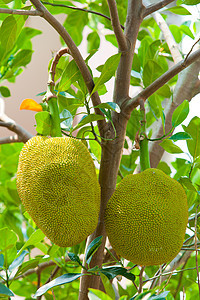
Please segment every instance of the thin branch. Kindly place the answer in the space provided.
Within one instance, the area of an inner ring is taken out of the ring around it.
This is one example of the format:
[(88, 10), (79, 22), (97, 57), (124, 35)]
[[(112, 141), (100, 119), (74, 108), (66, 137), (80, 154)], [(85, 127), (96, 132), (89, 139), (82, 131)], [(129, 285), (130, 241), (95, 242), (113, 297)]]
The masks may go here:
[(43, 14), (42, 12), (37, 10), (38, 9), (34, 10), (22, 10), (14, 9), (0, 8), (0, 13), (11, 14), (16, 15), (20, 15), (35, 16), (42, 16)]
[(142, 266), (140, 271), (139, 278), (139, 285), (138, 294), (142, 293), (143, 279), (143, 271), (144, 273), (145, 266)]
[(128, 47), (127, 51), (122, 53), (119, 64), (117, 69), (115, 81), (114, 96), (113, 98), (115, 103), (116, 102), (120, 107), (124, 100), (129, 97), (129, 93), (131, 73), (132, 64), (134, 52), (140, 26), (143, 19), (142, 14), (144, 8), (142, 0), (128, 0), (128, 7), (126, 20), (126, 24), (124, 33), (126, 38), (128, 42)]
[(195, 46), (200, 40), (200, 37), (192, 46), (190, 50), (187, 54), (185, 58), (186, 61), (193, 50)]
[[(6, 139), (8, 139), (7, 141), (11, 143), (14, 142), (21, 142), (25, 143), (26, 142), (31, 138), (34, 136), (31, 134), (22, 127), (19, 125), (15, 123), (8, 122), (8, 123), (0, 121), (0, 125), (1, 127), (5, 127), (11, 131), (15, 132), (17, 135), (17, 139), (15, 135), (13, 138), (9, 137)], [(2, 137), (1, 142), (2, 143), (4, 142), (6, 138), (4, 140)]]
[[(94, 87), (94, 82), (88, 67), (87, 66), (79, 50), (75, 44), (71, 37), (62, 24), (58, 22), (56, 18), (51, 14), (39, 0), (31, 0), (31, 3), (35, 6), (37, 10), (41, 11), (43, 13), (42, 17), (56, 30), (63, 39), (67, 45), (69, 49), (71, 54), (75, 61), (83, 77), (85, 83), (90, 94), (91, 94)], [(93, 101), (93, 106), (97, 106), (101, 103), (100, 98), (98, 92), (96, 92), (91, 95), (92, 103)], [(104, 130), (103, 130), (106, 126), (106, 122), (104, 118), (103, 120), (101, 120), (97, 121), (101, 135), (103, 136)], [(100, 109), (96, 108), (95, 109), (95, 113), (102, 115), (104, 115), (103, 114)]]
[[(160, 13), (156, 12), (152, 15), (162, 32), (166, 42), (168, 46), (171, 53), (173, 59), (176, 64), (182, 60), (182, 56), (180, 53), (177, 43), (176, 43), (172, 34), (166, 22)], [(188, 57), (189, 55), (191, 53), (188, 53)]]
[(0, 144), (5, 144), (14, 143), (18, 143), (22, 142), (18, 135), (12, 135), (14, 136), (3, 137), (5, 138), (0, 138)]
[(175, 299), (177, 294), (178, 294), (181, 284), (181, 283), (183, 276), (183, 272), (185, 268), (189, 258), (189, 256), (183, 265), (181, 269), (182, 273), (181, 271), (179, 279), (178, 282), (178, 284), (175, 290), (175, 294), (173, 295)]
[(12, 143), (17, 142), (27, 142), (33, 135), (27, 131), (22, 127), (19, 125), (15, 123), (15, 121), (8, 117), (5, 113), (5, 104), (3, 98), (0, 98), (0, 127), (4, 127), (15, 133), (16, 133), (16, 135), (3, 138), (0, 138), (0, 144)]
[(60, 58), (65, 54), (70, 54), (70, 52), (68, 48), (61, 48), (56, 54), (52, 62), (51, 67), (49, 72), (51, 75), (51, 79), (55, 85), (55, 83), (54, 80), (56, 71), (56, 67), (58, 63)]
[[(50, 5), (56, 7), (61, 7), (69, 9), (76, 10), (97, 15), (106, 19), (110, 21), (111, 21), (111, 18), (106, 15), (99, 12), (98, 12), (91, 10), (78, 7), (72, 6), (67, 5), (63, 4), (50, 3), (45, 1), (41, 1), (42, 3), (46, 5)], [(120, 23), (120, 27), (124, 30), (124, 26), (121, 24)]]
[(131, 99), (127, 100), (127, 102), (124, 106), (124, 112), (129, 113), (135, 108), (139, 105), (139, 101), (141, 98), (145, 100), (154, 93), (172, 78), (183, 70), (194, 62), (200, 58), (200, 49), (191, 54), (190, 56), (178, 63), (162, 75), (146, 88), (135, 97)]
[(144, 9), (143, 18), (144, 18), (149, 15), (158, 10), (164, 7), (174, 1), (175, 0), (165, 0), (161, 1), (155, 4), (152, 4), (146, 7), (145, 11)]
[[(55, 276), (60, 269), (60, 267), (58, 266), (56, 266), (52, 273), (51, 273), (49, 277), (45, 283), (46, 284), (50, 282)], [(38, 297), (37, 300), (41, 300), (42, 299), (42, 295)]]
[(120, 52), (126, 51), (127, 49), (127, 41), (122, 30), (121, 25), (119, 21), (118, 11), (117, 8), (116, 1), (114, 0), (107, 0), (109, 8), (111, 19), (112, 24), (113, 28), (118, 44)]

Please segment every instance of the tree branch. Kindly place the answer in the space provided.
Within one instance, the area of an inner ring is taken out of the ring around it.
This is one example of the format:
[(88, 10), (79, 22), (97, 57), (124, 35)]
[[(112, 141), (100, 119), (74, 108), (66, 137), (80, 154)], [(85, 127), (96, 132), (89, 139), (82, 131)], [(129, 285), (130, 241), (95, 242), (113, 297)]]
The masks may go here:
[(115, 0), (107, 0), (109, 8), (111, 19), (111, 21), (116, 38), (118, 43), (120, 53), (127, 50), (127, 41), (122, 30), (121, 25), (119, 21), (119, 19), (116, 2)]
[(7, 122), (9, 123), (0, 121), (0, 126), (8, 128), (11, 131), (15, 132), (17, 135), (12, 136), (5, 138), (0, 139), (0, 144), (6, 143), (21, 142), (26, 143), (33, 135), (31, 134), (22, 127), (19, 125), (15, 123)]
[[(64, 4), (60, 4), (52, 3), (44, 1), (41, 1), (42, 3), (46, 5), (50, 5), (56, 7), (61, 7), (74, 10), (78, 10), (84, 12), (94, 14), (102, 17), (110, 21), (111, 21), (111, 18), (106, 15), (103, 14), (99, 12), (93, 11), (91, 10), (78, 7), (66, 5)], [(120, 26), (123, 30), (124, 28), (124, 26), (120, 24)]]
[(188, 57), (175, 65), (170, 69), (167, 71), (162, 75), (146, 88), (135, 97), (131, 99), (127, 100), (124, 106), (124, 112), (130, 114), (133, 109), (135, 108), (139, 105), (139, 101), (141, 98), (145, 100), (154, 93), (172, 78), (183, 70), (194, 62), (200, 58), (200, 49), (198, 50), (197, 50)]
[[(85, 83), (89, 92), (89, 94), (91, 94), (94, 87), (94, 82), (89, 70), (80, 52), (71, 37), (63, 26), (57, 20), (45, 7), (39, 0), (31, 0), (31, 3), (35, 6), (37, 10), (41, 11), (43, 13), (42, 17), (56, 30), (63, 39), (67, 45), (69, 49), (71, 54), (75, 61), (83, 77)], [(98, 92), (96, 92), (91, 95), (92, 103), (93, 101), (93, 106), (97, 106), (101, 103)], [(104, 135), (104, 130), (106, 126), (106, 122), (105, 120), (96, 121), (98, 122), (98, 124), (101, 137), (102, 136)], [(98, 114), (103, 115), (103, 114), (100, 109), (96, 108), (95, 107), (95, 112)]]
[[(175, 109), (186, 99), (189, 101), (194, 97), (194, 93), (200, 92), (200, 90), (195, 89), (198, 79), (198, 75), (200, 70), (200, 60), (198, 60), (192, 64), (179, 75), (177, 83), (174, 92), (173, 102), (170, 101), (166, 106), (164, 113), (165, 113), (165, 131), (168, 132), (172, 127), (171, 121), (172, 115)], [(151, 167), (156, 168), (164, 153), (164, 149), (159, 145), (160, 141), (152, 143), (149, 143), (149, 148)], [(153, 133), (152, 138), (157, 138), (163, 135), (163, 128), (162, 121), (160, 120), (155, 123), (155, 127), (152, 127)]]
[(37, 10), (38, 9), (34, 10), (22, 10), (14, 9), (0, 8), (0, 13), (11, 14), (16, 15), (20, 15), (35, 16), (42, 16), (43, 13), (42, 12)]
[(162, 17), (160, 13), (156, 12), (152, 14), (152, 15), (162, 32), (164, 36), (166, 42), (168, 46), (171, 53), (173, 59), (176, 64), (182, 60), (182, 56), (180, 53), (177, 43), (176, 43), (172, 34), (166, 22), (163, 17)]
[(141, 0), (136, 1), (132, 0), (128, 0), (128, 7), (126, 20), (126, 24), (124, 33), (127, 41), (128, 48), (126, 52), (122, 53), (116, 75), (114, 93), (114, 102), (118, 103), (121, 107), (122, 102), (129, 97), (130, 80), (132, 64), (133, 57), (135, 49), (135, 46), (140, 26), (142, 20), (142, 14), (144, 7)]
[(175, 0), (165, 0), (158, 2), (159, 3), (152, 4), (146, 7), (143, 13), (143, 18), (144, 18), (149, 15), (158, 10), (164, 7), (174, 1)]
[(5, 113), (5, 106), (4, 101), (1, 97), (0, 100), (0, 127), (4, 127), (15, 133), (16, 133), (16, 135), (3, 138), (0, 139), (0, 144), (3, 144), (17, 142), (27, 142), (33, 135), (31, 134), (22, 127), (19, 125), (15, 123), (15, 121), (8, 117)]

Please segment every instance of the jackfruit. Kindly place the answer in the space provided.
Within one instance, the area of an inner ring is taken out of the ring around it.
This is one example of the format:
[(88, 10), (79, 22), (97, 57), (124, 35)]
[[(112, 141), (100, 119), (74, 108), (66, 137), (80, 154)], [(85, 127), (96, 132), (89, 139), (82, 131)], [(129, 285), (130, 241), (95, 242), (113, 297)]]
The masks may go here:
[(19, 157), (19, 161), (17, 173), (17, 188), (19, 196), (25, 208), (36, 224), (53, 243), (63, 247), (76, 245), (82, 241), (95, 230), (97, 224), (100, 207), (100, 187), (97, 178), (93, 161), (87, 148), (81, 141), (72, 138), (62, 137), (56, 137), (50, 138), (37, 136), (30, 139), (23, 147)]
[(114, 193), (108, 202), (105, 213), (105, 225), (107, 234), (111, 244), (117, 254), (138, 265), (146, 266), (157, 265), (171, 261), (179, 252), (183, 244), (188, 218), (188, 210), (186, 193), (180, 183), (168, 176), (160, 170), (156, 169), (148, 169), (139, 174), (132, 174), (125, 177), (118, 185)]

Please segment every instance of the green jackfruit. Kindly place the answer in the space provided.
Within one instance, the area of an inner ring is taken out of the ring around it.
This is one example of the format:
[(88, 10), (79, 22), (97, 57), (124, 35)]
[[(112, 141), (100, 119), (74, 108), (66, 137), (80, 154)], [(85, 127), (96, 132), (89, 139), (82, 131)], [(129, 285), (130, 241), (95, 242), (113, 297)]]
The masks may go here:
[(111, 244), (117, 253), (128, 260), (136, 264), (145, 266), (154, 265), (158, 265), (171, 261), (179, 252), (183, 244), (188, 218), (188, 213), (187, 198), (183, 187), (176, 181), (168, 176), (160, 170), (156, 169), (148, 169), (139, 174), (129, 175), (122, 180), (118, 185), (114, 193), (108, 202), (105, 214), (105, 221), (106, 231)]
[(18, 193), (25, 208), (37, 225), (53, 243), (63, 247), (76, 245), (82, 241), (95, 230), (97, 224), (100, 207), (100, 187), (97, 178), (93, 161), (88, 150), (81, 141), (71, 138), (60, 137), (50, 138), (37, 136), (30, 139), (24, 146), (20, 154), (17, 175), (17, 187)]

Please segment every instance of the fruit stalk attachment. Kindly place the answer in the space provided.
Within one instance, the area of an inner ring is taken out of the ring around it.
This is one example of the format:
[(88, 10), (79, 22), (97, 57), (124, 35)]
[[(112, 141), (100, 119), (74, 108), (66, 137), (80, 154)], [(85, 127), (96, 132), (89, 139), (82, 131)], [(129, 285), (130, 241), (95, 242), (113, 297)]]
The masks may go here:
[(139, 143), (140, 149), (140, 164), (141, 172), (149, 168), (150, 168), (150, 160), (149, 155), (148, 140), (146, 134), (146, 120), (145, 111), (144, 100), (142, 99), (140, 99), (140, 103), (141, 119), (141, 130)]
[(68, 48), (64, 48), (60, 50), (59, 50), (53, 60), (50, 69), (49, 74), (49, 78), (47, 86), (47, 93), (45, 97), (45, 100), (48, 104), (50, 112), (52, 124), (51, 136), (54, 137), (62, 137), (60, 122), (59, 110), (57, 102), (57, 97), (54, 92), (55, 80), (54, 81), (55, 75), (56, 67), (58, 63), (61, 56), (67, 53), (69, 54), (69, 50)]

